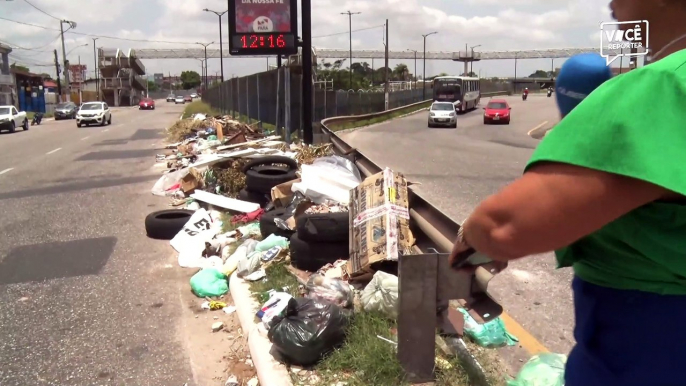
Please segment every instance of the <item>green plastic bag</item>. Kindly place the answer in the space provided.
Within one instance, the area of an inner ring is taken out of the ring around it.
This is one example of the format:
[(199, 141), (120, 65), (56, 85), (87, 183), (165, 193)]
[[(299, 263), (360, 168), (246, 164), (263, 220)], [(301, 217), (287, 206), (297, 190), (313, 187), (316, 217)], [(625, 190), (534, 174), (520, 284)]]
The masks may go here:
[(258, 243), (256, 247), (255, 246), (255, 251), (262, 252), (266, 251), (274, 247), (278, 246), (282, 248), (288, 248), (289, 244), (289, 240), (286, 238), (275, 234), (271, 234), (266, 238)]
[(564, 354), (548, 353), (544, 353), (533, 356), (522, 368), (515, 379), (507, 381), (507, 386), (564, 386), (564, 371), (567, 358)]
[(206, 268), (196, 273), (190, 280), (191, 289), (195, 295), (202, 298), (209, 297), (215, 297), (223, 295), (229, 292), (227, 277), (223, 273), (216, 269), (212, 268)]
[(469, 314), (466, 310), (459, 308), (458, 310), (463, 314), (465, 322), (464, 329), (466, 335), (472, 340), (483, 347), (489, 348), (515, 345), (518, 341), (518, 339), (507, 331), (500, 317), (497, 318), (489, 322), (482, 324), (477, 323)]

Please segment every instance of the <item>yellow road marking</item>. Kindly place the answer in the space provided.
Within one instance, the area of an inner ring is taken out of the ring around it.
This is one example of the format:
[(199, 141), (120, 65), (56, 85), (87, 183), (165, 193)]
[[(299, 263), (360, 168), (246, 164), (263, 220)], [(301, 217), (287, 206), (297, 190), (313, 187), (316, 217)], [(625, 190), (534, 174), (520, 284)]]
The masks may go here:
[(541, 353), (545, 353), (550, 351), (545, 346), (534, 337), (522, 326), (506, 313), (504, 311), (500, 316), (507, 330), (512, 334), (519, 339), (519, 343), (531, 356)]
[(537, 130), (538, 130), (548, 124), (548, 121), (545, 121), (543, 122), (529, 131), (528, 131), (527, 135), (531, 137), (533, 133)]

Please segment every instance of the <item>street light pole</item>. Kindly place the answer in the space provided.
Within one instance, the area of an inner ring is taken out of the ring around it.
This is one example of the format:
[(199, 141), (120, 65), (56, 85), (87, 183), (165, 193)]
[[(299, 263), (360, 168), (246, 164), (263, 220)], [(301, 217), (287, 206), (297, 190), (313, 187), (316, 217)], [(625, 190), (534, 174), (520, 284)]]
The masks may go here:
[(195, 43), (198, 44), (204, 47), (204, 74), (203, 81), (204, 85), (204, 89), (205, 91), (208, 87), (207, 80), (207, 47), (212, 44), (214, 44), (214, 42), (212, 42), (205, 44), (198, 42)]
[[(481, 45), (482, 44), (470, 47), (471, 51), (471, 59), (472, 59), (470, 63), (470, 74), (473, 73), (473, 69), (474, 55), (474, 48), (480, 47)], [(467, 75), (469, 75), (468, 73)]]
[(416, 89), (417, 81), (417, 73), (416, 75), (417, 69), (417, 50), (414, 50), (408, 49), (408, 51), (413, 52), (414, 52), (414, 85), (413, 89)]
[(423, 100), (426, 100), (426, 78), (425, 73), (426, 53), (426, 38), (431, 35), (439, 33), (437, 32), (432, 32), (427, 34), (422, 35), (424, 44), (423, 45), (423, 91), (422, 96)]
[(96, 45), (95, 41), (99, 39), (100, 38), (92, 38), (93, 42), (94, 62), (94, 66), (96, 81), (96, 96), (97, 94), (96, 100), (98, 101), (100, 100), (99, 85), (98, 61), (96, 46)]
[(361, 14), (361, 12), (352, 12), (348, 10), (347, 12), (340, 13), (343, 15), (348, 15), (349, 19), (349, 69), (350, 67), (349, 74), (349, 89), (352, 88), (352, 60), (353, 62), (352, 53), (352, 15)]
[(222, 30), (222, 19), (221, 21), (222, 16), (228, 12), (228, 10), (221, 12), (213, 11), (206, 8), (205, 7), (204, 11), (209, 12), (211, 12), (217, 15), (219, 19), (219, 33), (220, 55), (221, 77), (221, 82), (225, 81), (224, 80), (223, 56)]

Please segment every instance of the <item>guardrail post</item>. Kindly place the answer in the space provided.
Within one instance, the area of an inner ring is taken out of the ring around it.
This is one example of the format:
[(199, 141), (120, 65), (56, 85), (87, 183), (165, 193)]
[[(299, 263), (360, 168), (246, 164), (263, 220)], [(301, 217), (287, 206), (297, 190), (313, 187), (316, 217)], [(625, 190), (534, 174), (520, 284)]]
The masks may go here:
[(246, 81), (246, 106), (247, 124), (251, 124), (250, 100), (249, 81), (250, 75), (245, 77)]
[(256, 79), (257, 99), (257, 118), (260, 131), (261, 129), (262, 131), (262, 123), (260, 107), (260, 90), (259, 73), (257, 73), (256, 75)]

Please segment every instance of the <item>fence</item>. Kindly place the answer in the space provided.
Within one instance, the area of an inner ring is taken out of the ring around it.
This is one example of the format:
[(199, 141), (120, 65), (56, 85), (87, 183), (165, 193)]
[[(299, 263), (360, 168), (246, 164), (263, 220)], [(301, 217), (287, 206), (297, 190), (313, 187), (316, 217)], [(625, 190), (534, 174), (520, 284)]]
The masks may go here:
[[(203, 100), (222, 112), (245, 118), (249, 121), (258, 121), (280, 127), (290, 127), (290, 132), (298, 131), (302, 127), (301, 120), (302, 112), (301, 75), (287, 72), (289, 68), (284, 67), (280, 69), (228, 80), (217, 86), (206, 91), (203, 95)], [(366, 114), (385, 110), (385, 96), (383, 92), (364, 92), (315, 89), (313, 97), (313, 117), (315, 122), (334, 116)], [(421, 101), (422, 97), (422, 89), (389, 92), (389, 109)], [(431, 97), (431, 90), (427, 89), (427, 98)], [(286, 112), (286, 105), (291, 106)]]

